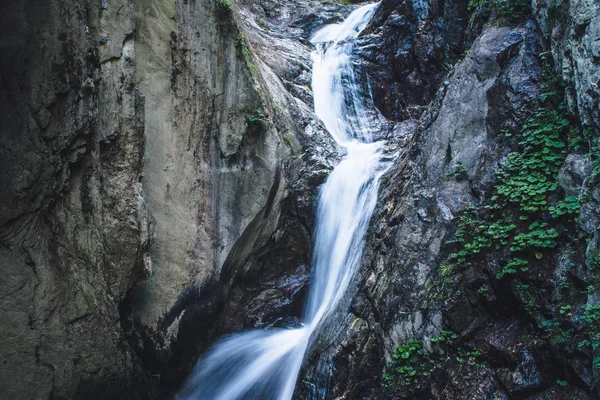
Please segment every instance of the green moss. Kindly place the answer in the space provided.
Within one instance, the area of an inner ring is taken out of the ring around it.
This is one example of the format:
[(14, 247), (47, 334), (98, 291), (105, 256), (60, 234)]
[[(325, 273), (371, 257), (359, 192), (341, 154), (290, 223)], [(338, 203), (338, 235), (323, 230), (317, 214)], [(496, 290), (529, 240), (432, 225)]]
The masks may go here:
[(239, 50), (245, 63), (253, 78), (256, 79), (256, 73), (257, 69), (252, 56), (252, 53), (244, 35), (243, 34), (239, 34), (236, 40), (236, 46)]
[(292, 151), (294, 147), (292, 137), (288, 135), (283, 135), (283, 137), (284, 141), (288, 148), (289, 147)]
[(258, 21), (258, 25), (264, 30), (267, 31), (269, 30), (268, 27), (266, 20), (264, 18), (260, 18)]

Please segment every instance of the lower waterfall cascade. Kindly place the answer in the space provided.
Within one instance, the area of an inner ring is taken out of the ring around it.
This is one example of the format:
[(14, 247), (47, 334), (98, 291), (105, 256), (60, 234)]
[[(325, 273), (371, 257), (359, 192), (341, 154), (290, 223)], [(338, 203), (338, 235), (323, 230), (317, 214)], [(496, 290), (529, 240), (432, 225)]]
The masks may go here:
[(389, 166), (389, 161), (383, 153), (383, 142), (373, 141), (372, 120), (368, 119), (369, 108), (361, 98), (359, 87), (354, 75), (351, 62), (355, 39), (366, 26), (378, 7), (377, 3), (362, 6), (353, 11), (343, 23), (327, 25), (312, 36), (311, 41), (317, 48), (313, 53), (313, 72), (312, 83), (316, 113), (332, 136), (347, 152), (340, 164), (336, 166), (322, 187), (318, 201), (312, 260), (312, 280), (301, 328), (255, 330), (231, 335), (213, 346), (198, 362), (177, 399), (231, 400), (238, 399), (268, 399), (287, 400), (292, 398), (301, 366), (316, 329), (335, 309), (352, 281), (361, 258), (367, 229), (376, 204), (380, 179)]

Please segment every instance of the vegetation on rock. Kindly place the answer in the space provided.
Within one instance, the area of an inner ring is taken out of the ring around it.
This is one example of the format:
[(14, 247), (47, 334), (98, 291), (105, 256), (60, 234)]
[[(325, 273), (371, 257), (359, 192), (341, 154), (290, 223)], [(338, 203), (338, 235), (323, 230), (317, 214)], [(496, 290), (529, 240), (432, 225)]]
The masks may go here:
[(233, 7), (230, 0), (217, 0), (217, 9), (222, 15), (226, 16), (230, 15), (233, 11)]
[[(459, 217), (454, 237), (446, 243), (455, 248), (439, 268), (446, 286), (451, 285), (454, 274), (469, 268), (479, 268), (485, 265), (492, 271), (496, 268), (496, 291), (514, 290), (526, 315), (533, 321), (533, 325), (552, 346), (568, 353), (574, 348), (583, 349), (588, 348), (592, 357), (591, 366), (597, 384), (600, 371), (600, 305), (586, 303), (589, 295), (596, 293), (600, 287), (600, 257), (595, 252), (584, 261), (590, 275), (590, 284), (582, 290), (578, 278), (570, 277), (568, 271), (576, 266), (571, 259), (580, 261), (590, 240), (578, 227), (578, 216), (590, 190), (582, 190), (580, 194), (566, 196), (558, 181), (558, 173), (568, 153), (585, 150), (585, 145), (572, 137), (584, 137), (570, 120), (563, 102), (561, 85), (554, 73), (547, 55), (543, 53), (545, 77), (540, 106), (518, 133), (505, 132), (508, 141), (517, 146), (516, 150), (508, 154), (498, 173), (493, 195), (481, 205), (467, 207)], [(589, 139), (587, 150), (595, 171), (586, 181), (587, 186), (593, 186), (598, 169), (597, 150)], [(566, 265), (566, 274), (553, 286), (554, 279), (546, 280), (539, 277), (548, 277), (562, 264)], [(504, 261), (497, 268), (489, 263), (491, 259)], [(488, 287), (483, 287), (482, 295), (487, 295)], [(567, 380), (557, 379), (560, 386)]]
[(481, 352), (473, 347), (464, 348), (457, 345), (458, 339), (457, 334), (451, 331), (441, 330), (439, 336), (429, 338), (430, 343), (427, 347), (422, 340), (411, 340), (405, 345), (400, 345), (392, 355), (392, 361), (386, 366), (386, 371), (383, 375), (383, 385), (386, 389), (393, 385), (399, 385), (409, 391), (414, 391), (430, 375), (446, 367), (448, 363), (455, 362), (470, 367), (479, 367)]
[(468, 7), (469, 12), (473, 14), (485, 7), (488, 12), (492, 12), (494, 14), (498, 21), (510, 23), (514, 23), (519, 22), (530, 15), (531, 15), (531, 2), (527, 0), (470, 0)]
[[(492, 251), (508, 250), (509, 257), (501, 271), (497, 273), (498, 280), (508, 274), (529, 271), (529, 265), (543, 257), (543, 249), (555, 249), (560, 232), (566, 231), (564, 216), (574, 214), (579, 208), (578, 198), (568, 197), (549, 206), (549, 198), (559, 196), (558, 172), (566, 157), (566, 139), (570, 126), (560, 94), (560, 86), (556, 78), (549, 78), (544, 85), (544, 101), (518, 134), (518, 150), (511, 152), (497, 174), (497, 181), (494, 194), (487, 203), (477, 208), (469, 206), (460, 218), (455, 238), (448, 243), (456, 245), (456, 251), (451, 254), (445, 266), (446, 271), (452, 267), (468, 267)], [(552, 71), (548, 61), (545, 70)], [(504, 132), (509, 139), (512, 133)]]

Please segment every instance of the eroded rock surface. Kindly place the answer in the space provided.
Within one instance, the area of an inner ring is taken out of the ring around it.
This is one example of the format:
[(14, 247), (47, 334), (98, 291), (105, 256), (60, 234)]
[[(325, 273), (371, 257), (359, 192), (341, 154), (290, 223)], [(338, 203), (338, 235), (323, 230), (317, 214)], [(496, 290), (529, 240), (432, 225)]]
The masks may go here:
[(566, 100), (572, 114), (578, 116), (584, 126), (597, 132), (600, 127), (600, 87), (600, 9), (597, 2), (589, 0), (579, 0), (556, 3), (536, 0), (532, 2), (536, 18), (545, 38), (549, 43), (558, 73), (566, 84)]
[[(491, 2), (483, 2), (472, 14), (468, 25), (452, 25), (455, 35), (435, 35), (435, 45), (428, 40), (428, 29), (445, 31), (443, 6), (435, 2), (425, 6), (429, 15), (419, 26), (416, 2), (384, 2), (368, 32), (362, 37), (359, 55), (369, 71), (383, 57), (404, 57), (410, 59), (399, 65), (393, 58), (381, 62), (382, 67), (368, 76), (374, 81), (374, 92), (383, 90), (376, 102), (384, 113), (401, 121), (399, 127), (418, 118), (410, 130), (395, 130), (406, 135), (398, 144), (400, 155), (383, 182), (377, 209), (371, 225), (361, 269), (354, 291), (324, 326), (307, 361), (298, 390), (298, 398), (413, 398), (482, 399), (566, 397), (592, 399), (598, 396), (589, 350), (553, 343), (540, 327), (553, 317), (564, 322), (557, 305), (567, 300), (560, 291), (570, 279), (564, 269), (565, 262), (577, 265), (579, 277), (589, 283), (582, 251), (566, 246), (552, 256), (535, 283), (552, 295), (536, 299), (546, 315), (536, 314), (533, 322), (523, 307), (523, 288), (514, 285), (507, 287), (495, 277), (505, 261), (493, 257), (447, 279), (441, 266), (453, 250), (451, 243), (459, 218), (469, 206), (480, 207), (492, 196), (497, 172), (515, 144), (503, 134), (518, 131), (540, 106), (546, 90), (544, 83), (545, 32), (552, 29), (552, 49), (557, 65), (572, 64), (568, 41), (556, 26), (548, 29), (543, 19), (526, 18), (520, 21), (499, 17)], [(461, 353), (434, 355), (447, 361), (433, 377), (419, 376), (417, 385), (384, 385), (383, 374), (397, 346), (421, 339), (427, 353), (436, 351), (429, 340), (439, 336), (442, 330), (456, 332), (460, 347), (471, 346), (483, 354), (482, 365), (468, 366)], [(596, 90), (594, 72), (598, 64), (586, 56), (594, 38), (573, 44), (580, 54), (578, 63), (591, 63), (584, 73), (562, 67), (573, 117), (589, 127), (596, 108), (586, 106)], [(589, 155), (572, 154), (567, 158), (558, 178), (567, 195), (579, 195), (588, 188), (591, 165)], [(573, 7), (589, 17), (580, 32), (592, 35), (598, 5), (584, 4), (558, 7), (574, 14)], [(438, 68), (445, 49), (468, 49), (445, 76)], [(583, 206), (580, 220), (595, 220), (595, 189), (590, 189), (591, 203)], [(569, 30), (574, 16), (565, 14), (548, 22)], [(590, 236), (590, 245), (595, 250), (597, 231), (581, 221), (579, 227)], [(594, 295), (571, 300), (574, 309), (594, 301)], [(397, 49), (380, 55), (373, 42)], [(439, 46), (434, 58), (425, 57), (427, 46)], [(398, 40), (386, 39), (384, 32), (392, 31)], [(464, 169), (459, 178), (453, 177), (458, 166)], [(597, 130), (593, 127), (591, 141), (597, 140)], [(425, 82), (417, 84), (408, 77), (417, 77)], [(545, 16), (541, 4), (536, 10)], [(411, 72), (409, 66), (422, 66)], [(427, 26), (437, 19), (438, 26)], [(415, 85), (424, 89), (414, 93)]]
[[(242, 327), (275, 324), (300, 312), (307, 277), (315, 193), (338, 152), (312, 113), (310, 90), (310, 47), (299, 39), (327, 19), (340, 18), (342, 6), (334, 5), (317, 17), (322, 5), (304, 1), (289, 6), (306, 14), (273, 18), (273, 35), (257, 25), (258, 18), (234, 5), (230, 10), (213, 1), (139, 1), (8, 3), (2, 5), (1, 119), (2, 201), (0, 219), (4, 276), (0, 289), (3, 322), (1, 392), (11, 398), (150, 397), (173, 392), (202, 349), (217, 335)], [(273, 3), (260, 12), (275, 14)]]
[[(0, 282), (0, 391), (6, 398), (170, 398), (204, 349), (221, 336), (244, 328), (296, 326), (300, 320), (309, 279), (314, 214), (319, 187), (340, 157), (339, 150), (312, 112), (310, 37), (323, 24), (342, 21), (353, 8), (339, 4), (306, 0), (238, 0), (230, 8), (215, 0), (8, 1), (0, 5), (0, 263), (3, 273)], [(517, 144), (503, 134), (519, 130), (543, 100), (543, 54), (548, 50), (565, 85), (566, 101), (572, 123), (585, 130), (590, 143), (598, 145), (599, 6), (597, 0), (533, 1), (531, 18), (501, 18), (495, 2), (385, 0), (360, 39), (355, 66), (365, 93), (386, 119), (373, 116), (397, 161), (384, 179), (358, 278), (339, 309), (318, 333), (298, 384), (297, 398), (474, 398), (597, 399), (597, 372), (589, 362), (598, 352), (575, 346), (554, 347), (539, 331), (527, 329), (545, 321), (525, 315), (517, 288), (496, 282), (502, 260), (491, 258), (481, 268), (460, 272), (448, 283), (453, 295), (439, 297), (440, 264), (452, 250), (447, 243), (456, 229), (458, 216), (470, 205), (480, 206), (491, 196), (498, 168)], [(594, 261), (599, 249), (600, 194), (590, 154), (569, 154), (557, 177), (566, 196), (578, 196), (590, 189), (579, 213), (578, 229), (590, 238), (585, 249), (564, 245), (547, 258), (548, 265), (536, 279), (549, 295), (538, 301), (546, 319), (555, 318), (577, 333), (584, 304), (574, 300), (572, 313), (557, 306), (562, 284), (568, 280), (586, 288), (597, 279), (585, 264)], [(476, 346), (483, 354), (482, 365), (474, 369), (452, 359), (439, 374), (421, 381), (415, 391), (381, 387), (381, 375), (397, 346), (415, 338), (428, 341), (443, 329), (453, 330), (461, 343)], [(586, 298), (588, 305), (598, 304), (598, 294), (592, 291)], [(465, 168), (464, 176), (449, 179), (459, 164)]]

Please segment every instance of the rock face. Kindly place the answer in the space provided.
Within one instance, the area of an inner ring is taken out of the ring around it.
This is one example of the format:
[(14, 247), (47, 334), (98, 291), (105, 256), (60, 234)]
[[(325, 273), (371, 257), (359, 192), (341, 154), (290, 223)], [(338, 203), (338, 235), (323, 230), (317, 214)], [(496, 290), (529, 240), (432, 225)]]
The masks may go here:
[[(493, 195), (499, 169), (509, 151), (515, 151), (515, 143), (503, 135), (507, 132), (518, 132), (540, 106), (548, 90), (545, 85), (544, 50), (548, 45), (566, 84), (567, 103), (573, 119), (580, 122), (579, 130), (588, 129), (591, 145), (598, 140), (596, 95), (598, 59), (591, 56), (596, 38), (598, 3), (563, 3), (550, 16), (542, 4), (532, 4), (536, 19), (503, 15), (496, 2), (482, 2), (466, 16), (466, 4), (429, 1), (421, 15), (417, 11), (419, 2), (385, 1), (363, 38), (359, 56), (372, 81), (377, 105), (385, 115), (397, 119), (399, 157), (383, 183), (354, 292), (324, 326), (305, 365), (297, 398), (417, 398), (421, 399), (504, 398), (598, 398), (597, 374), (590, 363), (594, 353), (569, 337), (597, 328), (583, 325), (573, 316), (597, 302), (597, 286), (587, 286), (589, 295), (570, 288), (568, 298), (563, 291), (581, 278), (588, 285), (595, 267), (588, 258), (596, 252), (598, 232), (583, 220), (596, 221), (597, 204), (589, 154), (569, 154), (557, 178), (566, 196), (577, 196), (589, 189), (588, 203), (582, 206), (578, 229), (590, 237), (588, 247), (562, 242), (534, 279), (520, 286), (517, 280), (507, 284), (495, 276), (506, 262), (501, 255), (491, 256), (463, 272), (448, 274), (442, 265), (454, 250), (452, 242), (461, 216), (471, 207), (483, 207)], [(386, 383), (381, 374), (398, 374), (387, 367), (394, 357), (403, 358), (406, 353), (411, 384)], [(443, 76), (439, 57), (453, 57), (448, 48), (465, 55)], [(454, 332), (459, 349), (432, 343), (444, 332)], [(394, 351), (414, 339), (425, 356)], [(441, 371), (418, 373), (422, 360), (439, 363)], [(479, 354), (467, 365), (467, 347)], [(534, 300), (523, 299), (535, 287), (540, 287)], [(581, 272), (572, 274), (564, 270), (565, 261)], [(536, 311), (526, 310), (531, 301), (538, 302)], [(459, 26), (444, 17), (448, 12), (456, 18)], [(436, 42), (430, 40), (430, 31), (455, 34), (435, 34)], [(385, 50), (380, 55), (375, 44)], [(428, 16), (419, 23), (419, 15)], [(384, 32), (394, 32), (391, 39)]]
[[(434, 334), (443, 328), (442, 309), (431, 297), (433, 282), (442, 253), (442, 245), (447, 239), (456, 215), (469, 204), (477, 203), (489, 188), (484, 184), (491, 179), (506, 150), (495, 132), (488, 127), (495, 122), (491, 102), (503, 97), (514, 97), (503, 104), (505, 115), (513, 117), (513, 123), (524, 122), (525, 114), (539, 95), (536, 85), (539, 75), (539, 40), (533, 24), (518, 28), (486, 28), (473, 44), (467, 57), (458, 63), (437, 94), (431, 108), (421, 119), (399, 158), (380, 195), (380, 204), (364, 256), (364, 263), (353, 300), (346, 305), (350, 311), (345, 320), (351, 324), (343, 330), (333, 321), (335, 335), (342, 335), (348, 343), (330, 349), (331, 354), (321, 354), (320, 358), (349, 358), (349, 364), (342, 379), (333, 379), (333, 396), (355, 394), (368, 397), (372, 387), (362, 387), (361, 382), (372, 382), (373, 369), (381, 371), (385, 362), (397, 346), (411, 338)], [(466, 180), (458, 182), (445, 178), (457, 162), (461, 162), (470, 173)], [(487, 320), (476, 317), (476, 311), (463, 310), (471, 329), (485, 327)], [(498, 382), (489, 390), (502, 392)], [(477, 182), (481, 187), (473, 187), (469, 181)], [(321, 365), (321, 361), (307, 364)], [(328, 340), (341, 342), (335, 337)], [(352, 332), (360, 327), (360, 333)]]
[(128, 350), (120, 331), (118, 306), (130, 288), (150, 273), (148, 252), (153, 226), (149, 215), (141, 181), (145, 141), (144, 130), (145, 112), (143, 96), (136, 90), (134, 52), (132, 39), (133, 19), (128, 3), (114, 6), (122, 9), (115, 23), (123, 30), (114, 32), (117, 45), (102, 48), (97, 45), (103, 25), (108, 23), (100, 9), (85, 2), (36, 2), (28, 4), (10, 1), (2, 4), (1, 121), (2, 204), (0, 214), (1, 262), (4, 277), (0, 284), (2, 319), (0, 390), (7, 398), (20, 399), (85, 396), (88, 388), (103, 391), (109, 395), (126, 391), (141, 380), (133, 353)]
[(420, 117), (424, 107), (430, 102), (444, 77), (463, 51), (468, 20), (467, 5), (468, 1), (434, 2), (430, 5), (421, 1), (382, 1), (380, 6), (360, 42), (361, 48), (359, 55), (363, 62), (360, 69), (369, 83), (375, 104), (384, 116), (397, 121)]
[[(2, 325), (0, 391), (10, 398), (149, 398), (172, 391), (214, 334), (252, 324), (273, 324), (282, 316), (298, 314), (308, 271), (314, 191), (335, 158), (335, 148), (311, 113), (308, 46), (283, 38), (266, 43), (264, 28), (244, 23), (237, 7), (214, 1), (140, 1), (6, 3), (2, 5), (1, 116), (2, 199), (0, 209), (1, 264), (6, 276), (0, 282)], [(273, 282), (260, 284), (259, 293), (237, 290), (239, 280), (249, 280), (268, 277)], [(278, 60), (266, 48), (288, 40), (289, 61)], [(252, 311), (243, 315), (227, 306), (252, 293), (243, 303)], [(253, 46), (265, 47), (261, 54), (274, 63), (270, 66), (254, 56)], [(340, 6), (327, 6), (321, 19), (339, 15)], [(271, 241), (270, 251), (259, 250)], [(298, 100), (287, 91), (294, 87)], [(259, 299), (272, 303), (270, 310)]]
[[(322, 25), (343, 20), (351, 7), (308, 0), (187, 0), (7, 1), (0, 6), (0, 263), (3, 273), (0, 282), (0, 393), (11, 399), (170, 398), (206, 346), (226, 333), (255, 327), (296, 326), (301, 315), (309, 277), (317, 189), (339, 158), (338, 149), (312, 112), (310, 35)], [(598, 231), (600, 195), (595, 174), (597, 158), (581, 151), (568, 155), (557, 177), (565, 196), (581, 196), (578, 232), (592, 239), (585, 243), (560, 242), (537, 279), (547, 293), (538, 298), (544, 316), (524, 314), (522, 292), (496, 281), (501, 259), (490, 257), (483, 266), (458, 273), (440, 290), (440, 265), (453, 250), (448, 242), (467, 206), (481, 206), (492, 195), (498, 169), (517, 144), (503, 134), (517, 131), (534, 113), (545, 97), (543, 53), (549, 50), (564, 85), (572, 123), (586, 132), (587, 141), (597, 147), (599, 123), (599, 4), (591, 0), (563, 2), (533, 1), (531, 17), (502, 19), (497, 1), (384, 0), (360, 40), (356, 68), (379, 111), (389, 120), (388, 146), (399, 155), (383, 183), (359, 275), (351, 292), (317, 336), (298, 385), (297, 398), (550, 398), (597, 399), (598, 366), (590, 363), (599, 351), (575, 344), (556, 346), (537, 326), (554, 319), (577, 335), (586, 329), (577, 319), (598, 302), (597, 288), (562, 308), (564, 281), (594, 287), (597, 278), (593, 268), (600, 247)], [(420, 380), (416, 388), (382, 387), (380, 379), (397, 346), (421, 338), (428, 352), (441, 329), (454, 331), (459, 342), (480, 350), (479, 367), (461, 365), (454, 352), (442, 371)], [(459, 177), (450, 177), (459, 166), (465, 167)]]
[(600, 99), (600, 9), (597, 2), (591, 1), (575, 1), (555, 3), (537, 0), (532, 3), (537, 20), (545, 38), (549, 41), (550, 47), (557, 69), (563, 81), (567, 83), (566, 98), (571, 113), (579, 117), (582, 125), (596, 131), (600, 128), (600, 110), (598, 106)]

